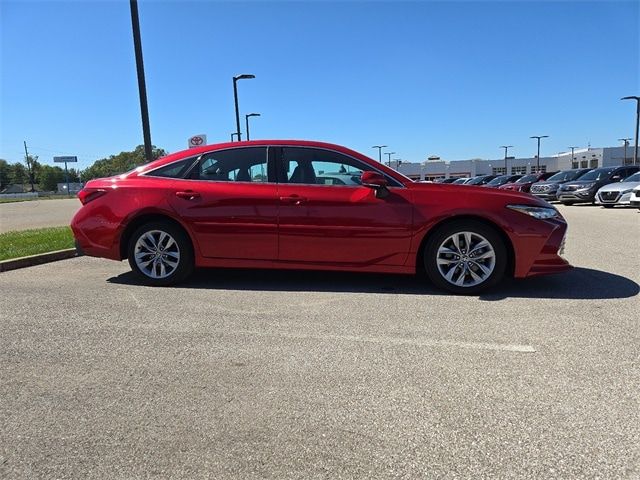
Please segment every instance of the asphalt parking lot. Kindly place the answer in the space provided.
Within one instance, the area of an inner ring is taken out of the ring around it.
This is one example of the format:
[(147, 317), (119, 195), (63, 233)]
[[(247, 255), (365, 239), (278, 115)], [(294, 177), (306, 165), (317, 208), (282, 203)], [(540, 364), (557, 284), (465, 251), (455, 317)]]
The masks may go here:
[(74, 214), (81, 206), (80, 202), (76, 197), (67, 199), (38, 200), (9, 203), (4, 203), (0, 204), (0, 233), (22, 230), (69, 225)]
[(2, 296), (0, 342), (0, 477), (5, 478), (577, 478), (637, 478), (640, 474), (640, 322), (638, 241), (640, 217), (637, 210), (560, 205), (570, 225), (566, 255), (577, 268), (563, 275), (508, 282), (482, 297), (455, 297), (438, 292), (416, 277), (325, 273), (206, 270), (179, 288), (157, 289), (135, 285), (126, 264), (91, 258), (78, 258), (0, 274)]

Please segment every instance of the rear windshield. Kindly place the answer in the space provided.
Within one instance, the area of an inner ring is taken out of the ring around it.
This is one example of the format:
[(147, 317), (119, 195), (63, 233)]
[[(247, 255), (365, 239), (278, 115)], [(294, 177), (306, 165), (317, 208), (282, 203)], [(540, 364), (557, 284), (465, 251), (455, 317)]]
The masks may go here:
[(517, 180), (516, 183), (524, 183), (533, 182), (537, 180), (538, 176), (537, 174), (530, 174), (532, 175), (527, 175)]
[(600, 168), (591, 171), (580, 177), (579, 180), (588, 180), (586, 181), (592, 180), (597, 181), (605, 178), (609, 176), (616, 168)]

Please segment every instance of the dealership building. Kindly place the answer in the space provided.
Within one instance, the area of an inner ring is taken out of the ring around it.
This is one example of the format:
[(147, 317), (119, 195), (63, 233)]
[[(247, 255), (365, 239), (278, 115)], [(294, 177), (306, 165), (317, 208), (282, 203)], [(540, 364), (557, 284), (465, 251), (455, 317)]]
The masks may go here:
[[(519, 158), (507, 157), (505, 170), (505, 158), (492, 160), (477, 159), (463, 160), (444, 160), (436, 156), (430, 156), (425, 162), (404, 162), (391, 161), (391, 166), (407, 176), (415, 180), (432, 180), (453, 177), (472, 177), (478, 175), (522, 174), (535, 173), (538, 169), (537, 157)], [(539, 163), (539, 172), (555, 171), (576, 168), (593, 168), (633, 164), (633, 147), (629, 146), (625, 157), (624, 147), (584, 148), (574, 150), (573, 157), (570, 151), (547, 157), (541, 157)]]

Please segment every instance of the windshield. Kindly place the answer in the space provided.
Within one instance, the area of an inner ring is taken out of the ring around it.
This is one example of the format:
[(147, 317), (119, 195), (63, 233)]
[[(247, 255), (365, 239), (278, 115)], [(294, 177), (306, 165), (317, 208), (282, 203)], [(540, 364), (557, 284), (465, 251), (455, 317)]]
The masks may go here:
[(623, 180), (625, 182), (640, 182), (640, 172), (637, 172), (628, 177)]
[(457, 184), (461, 184), (465, 183), (468, 179), (469, 178), (459, 178), (452, 183)]
[(552, 182), (557, 181), (564, 181), (573, 180), (577, 178), (582, 170), (567, 170), (565, 171), (561, 171), (550, 177), (548, 181)]
[(531, 175), (527, 175), (517, 180), (516, 183), (523, 183), (534, 182), (538, 179), (538, 175), (536, 174), (529, 174)]
[(489, 182), (488, 183), (487, 185), (500, 185), (506, 183), (507, 181), (511, 176), (507, 175), (503, 175), (505, 176), (500, 176), (495, 178)]
[(612, 168), (599, 168), (601, 169), (596, 169), (589, 172), (579, 178), (580, 181), (597, 181), (606, 178), (616, 169)]
[(478, 177), (477, 177), (468, 182), (468, 185), (477, 185), (483, 182), (487, 176), (480, 176)]

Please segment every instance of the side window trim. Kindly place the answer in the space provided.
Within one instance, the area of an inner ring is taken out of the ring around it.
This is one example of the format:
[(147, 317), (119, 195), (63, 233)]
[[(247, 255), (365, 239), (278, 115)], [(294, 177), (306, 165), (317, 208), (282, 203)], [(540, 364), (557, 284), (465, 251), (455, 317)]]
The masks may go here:
[[(332, 149), (320, 147), (300, 145), (280, 145), (276, 160), (277, 160), (277, 182), (280, 183), (288, 184), (288, 180), (284, 166), (284, 161), (283, 154), (285, 148), (300, 148), (318, 150), (329, 152), (346, 157), (356, 162), (367, 169), (362, 171), (374, 171), (383, 175), (389, 181), (389, 187), (396, 188), (406, 188), (402, 183), (378, 169), (359, 159), (352, 156)], [(309, 184), (298, 184), (300, 185), (324, 187), (356, 188), (361, 186), (343, 185)]]
[[(192, 157), (191, 163), (188, 163), (189, 157), (176, 160), (167, 164), (158, 167), (151, 170), (147, 172), (143, 172), (140, 176), (148, 177), (161, 178), (166, 178), (170, 179), (172, 178), (183, 179), (188, 177), (195, 164), (199, 161), (200, 156)], [(179, 175), (175, 177), (171, 177), (156, 175), (152, 174), (155, 172), (168, 167), (177, 163), (185, 161), (185, 159), (187, 164), (181, 171)]]
[(199, 172), (199, 167), (203, 159), (210, 154), (243, 149), (250, 149), (265, 148), (265, 156), (267, 171), (267, 182), (232, 182), (235, 183), (272, 184), (277, 183), (271, 173), (270, 165), (271, 161), (271, 156), (270, 154), (271, 146), (269, 145), (248, 146), (231, 147), (220, 149), (216, 149), (205, 152), (198, 156), (196, 160), (185, 175), (184, 178), (189, 180), (202, 181), (217, 183), (230, 183), (226, 181), (207, 179), (200, 179)]

